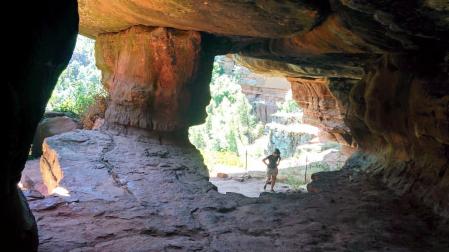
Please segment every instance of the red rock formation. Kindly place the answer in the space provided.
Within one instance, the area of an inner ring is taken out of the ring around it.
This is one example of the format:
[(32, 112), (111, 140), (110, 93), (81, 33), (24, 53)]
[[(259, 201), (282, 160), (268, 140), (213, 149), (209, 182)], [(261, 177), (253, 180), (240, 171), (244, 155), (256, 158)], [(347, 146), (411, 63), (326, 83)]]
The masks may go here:
[(402, 55), (386, 55), (372, 65), (363, 80), (354, 87), (351, 92), (349, 111), (347, 115), (347, 124), (351, 129), (351, 133), (363, 151), (374, 154), (377, 158), (377, 162), (369, 165), (376, 173), (382, 175), (387, 185), (402, 195), (412, 195), (445, 216), (449, 216), (449, 79), (447, 71), (436, 56), (421, 57)]
[(278, 39), (270, 41), (271, 49), (278, 55), (295, 55), (314, 54), (316, 55), (328, 53), (364, 53), (368, 52), (375, 53), (381, 53), (385, 51), (365, 40), (355, 33), (351, 29), (338, 15), (331, 15), (319, 26), (307, 33), (288, 38)]
[(208, 86), (210, 80), (213, 56), (204, 56), (201, 46), (201, 36), (198, 32), (188, 31), (182, 31), (165, 28), (154, 28), (137, 26), (118, 33), (102, 34), (96, 40), (96, 52), (97, 66), (102, 72), (102, 81), (110, 96), (110, 103), (105, 114), (105, 119), (107, 123), (159, 131), (172, 131), (184, 129), (191, 125), (200, 123), (205, 117), (205, 107), (209, 101), (210, 97)]
[[(364, 153), (371, 153), (373, 158), (367, 159), (356, 156), (347, 166), (368, 166), (371, 171), (382, 176), (386, 184), (402, 195), (412, 195), (442, 215), (449, 216), (449, 164), (448, 71), (449, 27), (447, 1), (434, 0), (418, 1), (337, 0), (333, 1), (282, 1), (268, 0), (246, 1), (186, 1), (166, 0), (144, 1), (79, 0), (80, 20), (78, 20), (76, 1), (31, 1), (25, 5), (6, 0), (4, 9), (14, 13), (21, 13), (21, 22), (6, 22), (4, 33), (15, 39), (7, 41), (4, 97), (6, 112), (6, 150), (0, 177), (0, 192), (2, 231), (17, 250), (36, 250), (37, 236), (35, 221), (17, 187), (35, 130), (59, 74), (68, 63), (78, 29), (78, 22), (82, 33), (97, 38), (97, 61), (103, 72), (104, 83), (111, 95), (111, 105), (106, 113), (107, 123), (159, 131), (177, 131), (200, 122), (205, 115), (204, 108), (209, 100), (207, 85), (210, 77), (212, 57), (204, 53), (205, 47), (215, 47), (215, 54), (241, 53), (243, 62), (261, 72), (287, 76), (295, 79), (299, 101), (307, 108), (310, 120), (326, 129), (333, 137), (346, 139), (348, 131), (342, 123), (344, 117), (352, 135)], [(232, 236), (232, 241), (240, 241), (243, 234), (225, 231), (216, 235)], [(196, 207), (180, 214), (187, 216), (200, 212)], [(191, 31), (182, 31), (165, 28), (147, 28), (138, 25), (169, 27)], [(147, 227), (138, 234), (154, 234), (152, 229)], [(340, 237), (350, 237), (360, 229), (356, 229)], [(395, 52), (409, 55), (380, 55)], [(151, 194), (153, 202), (160, 202), (156, 195)], [(346, 79), (363, 79), (359, 84)], [(231, 212), (235, 208), (223, 208), (223, 212)], [(180, 230), (184, 237), (192, 231)], [(172, 230), (166, 230), (166, 237), (173, 234)], [(213, 249), (222, 247), (222, 243), (216, 243)], [(187, 226), (183, 225), (171, 223), (177, 228)], [(295, 234), (306, 233), (299, 228)], [(238, 232), (247, 232), (239, 226)], [(204, 216), (198, 219), (214, 219)], [(258, 240), (263, 238), (258, 231)], [(98, 237), (103, 240), (108, 234)], [(356, 245), (349, 250), (358, 250)], [(353, 216), (343, 216), (351, 220)], [(304, 77), (314, 79), (305, 81)]]
[(293, 97), (298, 103), (303, 110), (304, 114), (304, 122), (318, 127), (323, 130), (324, 137), (348, 146), (353, 146), (355, 144), (352, 139), (349, 128), (345, 125), (344, 120), (346, 109), (342, 102), (338, 102), (337, 98), (332, 93), (329, 87), (331, 80), (324, 78), (319, 79), (301, 78), (295, 78), (289, 77), (288, 80), (290, 81), (292, 90)]
[(225, 0), (201, 1), (189, 0), (185, 1), (173, 0), (155, 0), (149, 1), (143, 0), (121, 1), (97, 0), (98, 1), (79, 0), (80, 23), (81, 33), (93, 37), (105, 32), (117, 32), (136, 25), (167, 27), (172, 27), (183, 30), (194, 30), (222, 34), (264, 37), (277, 37), (289, 35), (308, 30), (314, 26), (318, 20), (321, 12), (316, 3), (311, 4), (306, 1), (277, 1), (269, 0), (247, 1), (233, 1)]

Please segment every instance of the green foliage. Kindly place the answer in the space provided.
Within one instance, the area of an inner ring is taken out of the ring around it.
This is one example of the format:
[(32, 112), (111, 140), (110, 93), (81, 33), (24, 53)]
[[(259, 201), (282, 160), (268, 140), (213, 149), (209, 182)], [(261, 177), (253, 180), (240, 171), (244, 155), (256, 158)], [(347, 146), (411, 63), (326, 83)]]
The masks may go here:
[(293, 99), (291, 90), (290, 89), (285, 98), (285, 101), (277, 104), (279, 109), (278, 112), (292, 113), (296, 113), (301, 111), (301, 109), (295, 100)]
[(340, 149), (340, 145), (336, 142), (328, 141), (329, 142), (325, 142), (322, 146), (321, 148), (322, 150), (322, 151), (330, 149)]
[(289, 185), (293, 190), (299, 190), (301, 186), (303, 186), (305, 183), (303, 178), (299, 178), (298, 176), (288, 176), (285, 181), (285, 183)]
[(309, 174), (312, 174), (318, 172), (330, 171), (331, 169), (330, 165), (328, 163), (322, 162), (313, 162), (315, 163), (311, 163), (308, 169), (310, 172)]
[(204, 159), (205, 165), (206, 163), (209, 168), (211, 168), (217, 165), (221, 165), (233, 167), (240, 167), (244, 166), (240, 158), (236, 154), (232, 152), (214, 151), (202, 150), (201, 152)]
[[(306, 184), (304, 176), (306, 171), (306, 166), (302, 166), (298, 167), (291, 167), (286, 169), (280, 170), (278, 177), (279, 181), (288, 184), (292, 189), (297, 190), (302, 186)], [(332, 170), (329, 164), (324, 162), (315, 162), (308, 164), (307, 169), (307, 183), (310, 183), (312, 174), (319, 172), (324, 172)]]
[(95, 96), (105, 96), (106, 94), (100, 82), (100, 71), (95, 67), (94, 48), (94, 41), (88, 38), (78, 35), (76, 46), (69, 64), (61, 75), (49, 101), (47, 105), (47, 110), (66, 112), (71, 112), (77, 114), (78, 116), (84, 113), (91, 103), (92, 104), (95, 100)]
[(210, 86), (211, 94), (211, 101), (206, 110), (208, 114), (205, 124), (189, 128), (190, 141), (198, 148), (221, 152), (230, 152), (238, 155), (241, 148), (245, 145), (252, 144), (256, 138), (260, 136), (263, 132), (263, 126), (259, 124), (246, 97), (241, 91), (240, 85), (238, 85), (237, 76), (233, 74), (227, 74), (217, 62), (215, 62)]

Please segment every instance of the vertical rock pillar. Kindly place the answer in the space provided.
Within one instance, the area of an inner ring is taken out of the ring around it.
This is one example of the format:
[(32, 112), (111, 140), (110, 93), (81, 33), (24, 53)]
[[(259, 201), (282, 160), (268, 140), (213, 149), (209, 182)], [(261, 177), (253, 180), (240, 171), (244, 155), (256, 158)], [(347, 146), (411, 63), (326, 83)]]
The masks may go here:
[(97, 66), (102, 72), (102, 82), (110, 96), (110, 103), (105, 114), (106, 125), (128, 128), (136, 128), (159, 132), (185, 132), (189, 126), (201, 123), (206, 117), (205, 108), (210, 99), (209, 85), (213, 63), (213, 55), (206, 54), (202, 48), (202, 38), (200, 32), (190, 31), (182, 31), (169, 28), (159, 28), (140, 26), (135, 26), (123, 31), (98, 35), (96, 42), (96, 54)]

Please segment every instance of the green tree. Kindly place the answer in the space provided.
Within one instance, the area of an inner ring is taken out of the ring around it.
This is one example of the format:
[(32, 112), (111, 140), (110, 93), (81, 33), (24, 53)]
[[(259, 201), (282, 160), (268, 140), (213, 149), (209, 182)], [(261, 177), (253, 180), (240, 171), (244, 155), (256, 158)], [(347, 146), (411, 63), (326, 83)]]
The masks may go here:
[(94, 41), (84, 36), (78, 35), (76, 46), (73, 54), (68, 66), (62, 73), (47, 105), (47, 110), (50, 110), (66, 112), (71, 112), (77, 115), (81, 115), (85, 112), (89, 105), (95, 101), (95, 97), (101, 96), (105, 96), (106, 94), (100, 81), (100, 71), (95, 67), (94, 46)]
[(212, 151), (227, 152), (231, 152), (238, 155), (239, 146), (250, 144), (260, 135), (262, 126), (258, 124), (256, 117), (252, 112), (252, 108), (245, 95), (241, 92), (241, 88), (238, 84), (238, 75), (230, 74), (226, 74), (222, 67), (216, 61), (213, 68), (212, 77), (210, 86), (211, 94), (211, 101), (206, 110), (208, 114), (205, 124), (189, 128), (190, 139), (195, 146), (200, 149), (206, 149)]

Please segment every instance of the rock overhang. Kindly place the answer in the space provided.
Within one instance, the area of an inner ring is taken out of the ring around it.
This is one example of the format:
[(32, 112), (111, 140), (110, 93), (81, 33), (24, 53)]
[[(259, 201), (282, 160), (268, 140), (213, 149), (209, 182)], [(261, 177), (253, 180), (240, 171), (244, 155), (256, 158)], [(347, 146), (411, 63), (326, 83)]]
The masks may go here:
[(148, 1), (144, 0), (120, 1), (96, 0), (98, 1), (79, 0), (80, 24), (80, 33), (90, 37), (95, 37), (99, 34), (124, 30), (132, 26), (139, 25), (162, 27), (170, 27), (182, 30), (192, 30), (225, 35), (233, 35), (259, 37), (284, 37), (308, 31), (320, 21), (328, 5), (327, 1), (285, 1), (263, 0), (250, 1), (206, 0), (202, 1), (194, 0), (187, 1), (163, 0)]
[[(211, 55), (234, 53), (236, 61), (249, 68), (260, 73), (287, 77), (294, 87), (295, 99), (306, 108), (308, 121), (325, 130), (331, 138), (352, 147), (358, 147), (377, 156), (378, 163), (370, 165), (380, 172), (395, 191), (405, 192), (414, 186), (418, 189), (410, 192), (441, 213), (447, 216), (448, 202), (443, 194), (447, 193), (447, 158), (440, 154), (448, 149), (446, 141), (433, 141), (445, 135), (449, 112), (443, 111), (448, 95), (447, 82), (449, 46), (448, 5), (437, 1), (382, 1), (366, 0), (294, 1), (251, 0), (245, 1), (142, 1), (94, 1), (80, 0), (80, 32), (91, 37), (115, 36), (137, 27), (162, 27), (168, 31), (180, 30), (197, 34), (202, 43), (198, 48), (207, 55), (210, 63)], [(152, 130), (173, 130), (196, 124), (202, 121), (177, 120), (182, 127), (173, 127), (172, 113), (167, 117), (159, 107), (142, 103), (142, 108), (152, 108), (152, 118), (161, 113)], [(203, 75), (199, 73), (186, 76), (185, 86), (193, 97), (207, 86), (193, 84), (188, 78)], [(191, 111), (202, 111), (205, 103), (185, 103), (184, 92), (177, 92), (176, 100), (179, 104), (192, 105)], [(444, 76), (440, 78), (417, 76), (422, 69), (435, 69), (433, 76)], [(165, 57), (178, 60), (175, 49)], [(156, 53), (148, 59), (156, 66), (158, 58)], [(205, 58), (191, 57), (190, 61), (201, 63)], [(430, 170), (426, 162), (432, 159), (436, 160)], [(401, 184), (392, 185), (396, 177), (401, 177)], [(431, 201), (423, 198), (426, 193), (433, 194)], [(170, 89), (153, 95), (159, 98)], [(434, 125), (427, 124), (422, 118), (428, 118)], [(202, 93), (203, 101), (207, 100), (208, 94)], [(147, 112), (138, 110), (136, 114), (140, 116)], [(163, 87), (167, 82), (161, 81), (158, 86)], [(414, 104), (413, 100), (421, 100), (421, 104)], [(180, 34), (176, 34), (166, 41), (170, 41)], [(148, 80), (147, 85), (152, 86), (153, 80)], [(431, 91), (434, 86), (440, 91)], [(208, 82), (207, 78), (200, 83)], [(424, 91), (418, 94), (416, 90)]]

